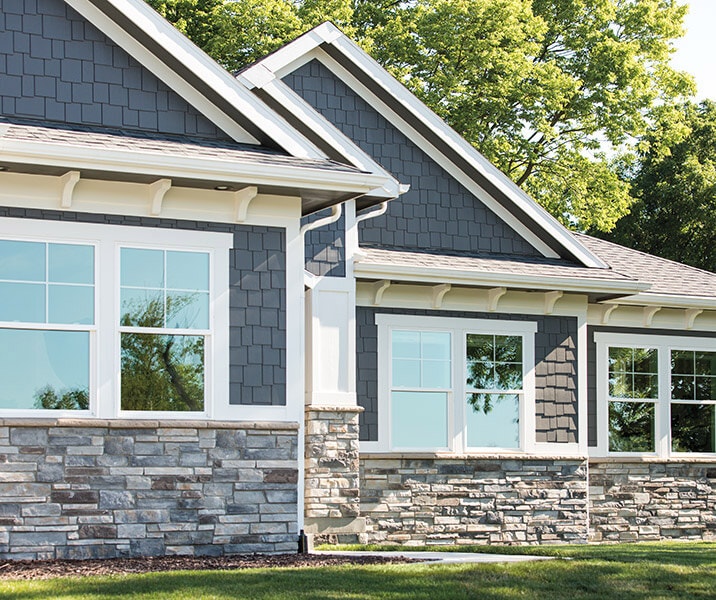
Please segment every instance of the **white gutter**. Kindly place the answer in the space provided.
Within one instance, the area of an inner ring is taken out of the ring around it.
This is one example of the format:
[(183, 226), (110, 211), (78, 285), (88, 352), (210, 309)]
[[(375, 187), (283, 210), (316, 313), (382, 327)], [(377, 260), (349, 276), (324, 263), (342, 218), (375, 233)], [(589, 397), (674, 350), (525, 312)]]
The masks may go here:
[(716, 297), (710, 296), (698, 296), (658, 294), (646, 292), (641, 292), (635, 295), (611, 301), (606, 301), (601, 304), (631, 305), (638, 306), (655, 306), (681, 308), (699, 308), (707, 310), (716, 310)]
[(317, 220), (313, 222), (307, 223), (300, 228), (300, 235), (303, 236), (307, 232), (323, 226), (331, 224), (339, 220), (342, 214), (342, 203), (331, 206), (331, 215)]
[(130, 150), (112, 150), (47, 143), (28, 142), (4, 139), (0, 135), (0, 160), (13, 163), (65, 167), (75, 170), (95, 170), (108, 172), (142, 174), (168, 178), (182, 178), (283, 187), (295, 187), (314, 190), (326, 190), (365, 194), (386, 184), (384, 176), (372, 174), (287, 165), (274, 165), (163, 154)]
[[(362, 221), (371, 219), (382, 215), (386, 213), (388, 208), (388, 201), (380, 203), (378, 210), (369, 211), (356, 216), (355, 222), (356, 224)], [(405, 192), (401, 190), (401, 194)]]
[(515, 274), (453, 269), (444, 269), (421, 266), (410, 266), (390, 264), (379, 264), (356, 262), (354, 266), (356, 276), (372, 279), (413, 282), (438, 283), (449, 283), (457, 285), (499, 287), (541, 290), (560, 290), (579, 293), (632, 294), (638, 293), (649, 288), (650, 284), (641, 283), (633, 280), (625, 281), (610, 281), (594, 278), (576, 278), (554, 277), (542, 275)]

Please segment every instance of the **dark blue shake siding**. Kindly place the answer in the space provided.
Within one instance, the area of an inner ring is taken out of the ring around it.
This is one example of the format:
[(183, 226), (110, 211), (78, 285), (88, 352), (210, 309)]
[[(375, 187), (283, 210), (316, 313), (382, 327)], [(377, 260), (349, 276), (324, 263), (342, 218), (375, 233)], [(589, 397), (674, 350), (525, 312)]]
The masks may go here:
[(61, 0), (0, 0), (0, 114), (8, 117), (195, 137), (228, 140), (228, 136), (86, 20)]

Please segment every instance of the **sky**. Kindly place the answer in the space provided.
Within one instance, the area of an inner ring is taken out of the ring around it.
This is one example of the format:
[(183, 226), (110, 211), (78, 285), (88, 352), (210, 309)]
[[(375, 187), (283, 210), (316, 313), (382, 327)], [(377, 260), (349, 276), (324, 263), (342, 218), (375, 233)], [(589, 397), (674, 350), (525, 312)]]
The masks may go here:
[(688, 72), (695, 77), (697, 85), (697, 98), (701, 100), (707, 98), (716, 100), (716, 0), (685, 0), (690, 8), (685, 20), (686, 35), (676, 42), (677, 52), (673, 55), (672, 64), (675, 68)]

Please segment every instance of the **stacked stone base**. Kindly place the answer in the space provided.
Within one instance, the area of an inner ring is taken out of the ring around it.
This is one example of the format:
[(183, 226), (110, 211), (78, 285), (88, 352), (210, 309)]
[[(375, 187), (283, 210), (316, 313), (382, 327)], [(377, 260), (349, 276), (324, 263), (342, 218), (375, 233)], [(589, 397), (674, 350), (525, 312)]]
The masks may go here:
[(588, 538), (587, 463), (578, 459), (541, 460), (476, 458), (472, 459), (396, 458), (373, 455), (361, 459), (361, 513), (366, 519), (367, 530), (359, 538), (361, 542), (415, 545), (501, 544), (505, 545), (571, 543), (584, 543)]
[(607, 462), (592, 460), (590, 464), (590, 493), (591, 541), (625, 542), (668, 539), (689, 540), (716, 540), (716, 462), (611, 461)]
[(157, 422), (85, 421), (66, 422), (16, 421), (0, 422), (0, 559), (76, 559), (163, 555), (217, 555), (252, 552), (293, 552), (297, 549), (298, 428), (297, 424), (180, 422), (164, 426)]

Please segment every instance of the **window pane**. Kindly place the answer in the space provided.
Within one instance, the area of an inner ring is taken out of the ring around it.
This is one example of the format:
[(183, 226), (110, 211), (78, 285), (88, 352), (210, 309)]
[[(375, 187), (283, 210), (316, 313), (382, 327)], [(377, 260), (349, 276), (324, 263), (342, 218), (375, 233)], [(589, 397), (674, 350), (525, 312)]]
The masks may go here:
[(420, 373), (421, 363), (419, 359), (394, 359), (392, 362), (392, 386), (395, 388), (419, 388), (421, 381)]
[(695, 388), (696, 396), (696, 400), (716, 400), (716, 377), (696, 377), (696, 384)]
[(120, 311), (120, 324), (124, 326), (155, 327), (164, 327), (164, 299), (162, 291), (157, 291), (137, 289), (128, 289), (122, 288), (120, 295), (121, 308)]
[(29, 409), (37, 408), (74, 410), (87, 409), (89, 405), (89, 332), (72, 332), (0, 329), (0, 408)]
[(655, 403), (639, 402), (609, 402), (609, 451), (614, 452), (655, 452), (655, 436), (654, 432), (655, 418)]
[(451, 384), (450, 362), (443, 360), (423, 360), (421, 369), (422, 377), (420, 387), (427, 388), (449, 388)]
[(620, 372), (610, 373), (609, 382), (609, 396), (615, 398), (630, 398), (633, 390), (633, 375)]
[(478, 362), (469, 362), (467, 366), (467, 385), (477, 389), (493, 389), (495, 384), (494, 381), (494, 366), (492, 363)]
[(658, 373), (658, 353), (656, 349), (634, 348), (634, 365), (633, 369), (635, 373), (652, 374)]
[(522, 364), (502, 364), (498, 363), (495, 367), (496, 375), (495, 388), (503, 390), (520, 390), (522, 387)]
[(167, 288), (175, 290), (204, 291), (209, 291), (209, 253), (185, 252), (167, 251), (166, 255), (167, 267)]
[(167, 292), (166, 319), (166, 327), (171, 328), (194, 329), (209, 329), (209, 296), (208, 292), (175, 292)]
[(204, 411), (204, 336), (184, 336), (123, 333), (121, 337), (121, 410), (154, 411)]
[(685, 374), (689, 375), (694, 374), (694, 352), (690, 351), (671, 351), (671, 372), (675, 374)]
[(392, 354), (393, 358), (411, 358), (420, 359), (420, 333), (409, 331), (392, 331)]
[(467, 334), (466, 338), (467, 359), (471, 361), (488, 362), (494, 361), (494, 336), (490, 335)]
[(391, 439), (393, 448), (444, 448), (448, 447), (447, 430), (447, 393), (419, 392), (393, 392), (391, 396)]
[(671, 381), (671, 395), (672, 399), (683, 399), (685, 400), (694, 399), (695, 395), (694, 390), (694, 377), (691, 375), (678, 375), (672, 374)]
[(671, 418), (672, 450), (676, 452), (714, 452), (715, 446), (714, 442), (716, 405), (683, 404), (671, 403)]
[(423, 359), (430, 359), (449, 360), (451, 351), (451, 334), (442, 332), (421, 332), (421, 355)]
[(48, 314), (48, 322), (52, 323), (73, 324), (94, 324), (94, 288), (89, 286), (53, 285), (49, 285), (48, 294), (49, 305)]
[(127, 286), (145, 288), (164, 288), (164, 252), (161, 250), (156, 250), (129, 248), (123, 248), (121, 251), (121, 286)]
[(609, 372), (624, 372), (631, 371), (632, 369), (633, 350), (630, 348), (625, 348), (609, 347)]
[(14, 321), (21, 322), (42, 323), (46, 321), (45, 306), (45, 296), (46, 286), (42, 284), (10, 283), (0, 283), (0, 321)]
[(632, 398), (646, 398), (655, 399), (658, 395), (658, 375), (646, 374), (635, 374), (633, 379), (634, 385), (633, 394)]
[(519, 448), (519, 396), (515, 395), (489, 394), (468, 394), (467, 399), (467, 446), (472, 447)]
[(62, 283), (94, 284), (94, 247), (86, 245), (56, 244), (48, 244), (48, 278), (49, 282)]
[(522, 338), (519, 336), (495, 336), (495, 361), (505, 362), (520, 363), (522, 362)]
[(716, 352), (697, 352), (695, 355), (695, 366), (697, 375), (709, 375), (716, 376)]
[(39, 242), (32, 242), (0, 240), (0, 280), (39, 281), (45, 281), (46, 276), (45, 261), (45, 243)]

